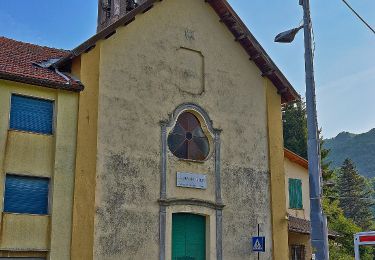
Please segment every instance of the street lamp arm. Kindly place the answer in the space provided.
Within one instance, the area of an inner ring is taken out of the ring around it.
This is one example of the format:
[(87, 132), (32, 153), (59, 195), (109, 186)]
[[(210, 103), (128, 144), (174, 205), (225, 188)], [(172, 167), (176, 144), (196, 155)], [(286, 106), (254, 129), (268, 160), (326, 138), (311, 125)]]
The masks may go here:
[(279, 33), (275, 38), (274, 42), (285, 43), (291, 43), (294, 39), (296, 35), (304, 26), (302, 25), (300, 26), (284, 32)]

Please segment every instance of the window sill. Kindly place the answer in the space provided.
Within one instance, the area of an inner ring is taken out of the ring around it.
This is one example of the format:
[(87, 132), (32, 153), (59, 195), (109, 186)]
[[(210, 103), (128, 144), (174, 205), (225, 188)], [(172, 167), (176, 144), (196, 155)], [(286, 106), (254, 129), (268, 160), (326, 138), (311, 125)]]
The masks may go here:
[(30, 134), (45, 136), (49, 136), (53, 137), (54, 135), (53, 133), (49, 134), (45, 133), (41, 133), (29, 131), (22, 130), (16, 129), (8, 129), (9, 132), (16, 132)]
[(3, 212), (5, 211), (1, 212), (4, 214), (2, 215), (15, 215), (30, 216), (43, 216), (50, 217), (50, 214), (40, 214), (24, 213), (8, 212)]

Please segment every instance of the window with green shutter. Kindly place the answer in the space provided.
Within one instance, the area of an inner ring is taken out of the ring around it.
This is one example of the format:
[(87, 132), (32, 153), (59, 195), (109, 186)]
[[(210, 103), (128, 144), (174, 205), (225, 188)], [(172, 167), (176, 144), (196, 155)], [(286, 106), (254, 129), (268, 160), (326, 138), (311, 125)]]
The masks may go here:
[(302, 197), (302, 181), (299, 179), (294, 179), (290, 178), (289, 181), (289, 208), (294, 209), (301, 209), (303, 208)]

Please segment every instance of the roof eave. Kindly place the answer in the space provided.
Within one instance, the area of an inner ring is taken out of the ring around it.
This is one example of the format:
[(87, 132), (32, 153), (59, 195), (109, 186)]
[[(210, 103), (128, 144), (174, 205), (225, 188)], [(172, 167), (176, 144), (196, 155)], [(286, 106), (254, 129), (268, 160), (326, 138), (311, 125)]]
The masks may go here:
[(289, 159), (289, 160), (298, 164), (303, 167), (303, 168), (308, 169), (308, 160), (307, 160), (304, 158), (295, 153), (284, 147), (284, 156)]
[(269, 56), (250, 31), (241, 19), (226, 0), (206, 0), (213, 8), (220, 17), (220, 21), (224, 23), (232, 33), (237, 41), (239, 42), (249, 55), (251, 60), (258, 66), (261, 71), (263, 76), (267, 77), (274, 84), (282, 98), (282, 103), (298, 100), (301, 98), (300, 96)]
[[(285, 103), (301, 99), (300, 95), (296, 91), (280, 70), (275, 64), (239, 17), (226, 0), (206, 0), (216, 12), (220, 18), (220, 21), (225, 24), (248, 54), (250, 58), (258, 67), (261, 70), (262, 76), (267, 77), (275, 86), (281, 96), (281, 102)], [(87, 52), (94, 48), (99, 40), (107, 39), (115, 33), (118, 27), (126, 25), (135, 20), (136, 15), (147, 11), (152, 8), (155, 2), (162, 1), (160, 0), (148, 0), (137, 7), (112, 24), (108, 26), (71, 51), (69, 55), (53, 64), (53, 67), (58, 68), (85, 52)]]
[(27, 84), (56, 89), (65, 90), (75, 92), (79, 92), (83, 90), (84, 86), (80, 83), (77, 82), (77, 87), (73, 86), (70, 84), (60, 83), (49, 80), (32, 78), (14, 74), (0, 72), (0, 79), (5, 80), (13, 81), (21, 83), (25, 83)]
[(118, 20), (106, 27), (72, 50), (70, 54), (62, 59), (53, 64), (52, 66), (58, 68), (64, 65), (76, 57), (84, 53), (89, 51), (96, 46), (96, 43), (100, 40), (106, 39), (115, 34), (117, 29), (121, 26), (125, 26), (131, 22), (135, 20), (135, 16), (138, 14), (143, 13), (147, 11), (153, 7), (154, 3), (163, 0), (148, 0), (143, 3), (128, 13)]

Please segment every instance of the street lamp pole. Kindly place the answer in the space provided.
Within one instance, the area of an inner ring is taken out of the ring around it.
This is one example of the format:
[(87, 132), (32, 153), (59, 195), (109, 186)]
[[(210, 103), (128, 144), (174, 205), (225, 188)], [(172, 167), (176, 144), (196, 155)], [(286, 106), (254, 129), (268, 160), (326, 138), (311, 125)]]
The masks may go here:
[(308, 166), (309, 176), (310, 198), (311, 241), (314, 259), (321, 260), (328, 260), (329, 258), (328, 236), (327, 221), (322, 208), (322, 181), (320, 155), (320, 143), (318, 131), (316, 104), (314, 73), (313, 61), (312, 38), (312, 29), (310, 13), (310, 0), (300, 0), (300, 5), (303, 5), (304, 21), (304, 25), (278, 34), (275, 38), (275, 42), (286, 43), (292, 42), (300, 29), (304, 28), (305, 60), (306, 94), (307, 127), (308, 133)]
[(311, 239), (312, 249), (316, 260), (328, 260), (329, 258), (328, 236), (327, 223), (326, 217), (323, 213), (321, 197), (322, 199), (322, 181), (320, 155), (320, 143), (318, 131), (316, 101), (313, 60), (312, 39), (312, 32), (310, 12), (310, 0), (300, 0), (302, 3), (304, 15), (304, 35), (305, 53), (306, 99), (307, 120), (308, 138), (308, 164), (310, 193), (310, 201)]

